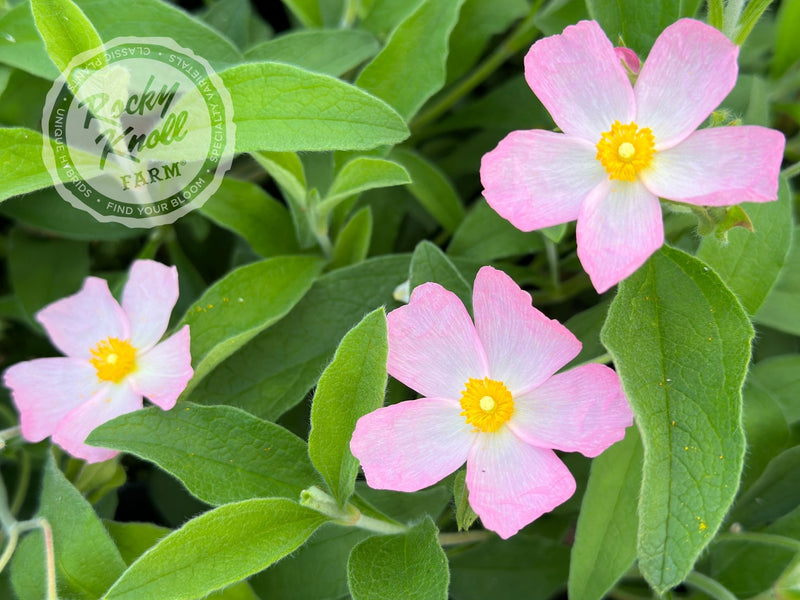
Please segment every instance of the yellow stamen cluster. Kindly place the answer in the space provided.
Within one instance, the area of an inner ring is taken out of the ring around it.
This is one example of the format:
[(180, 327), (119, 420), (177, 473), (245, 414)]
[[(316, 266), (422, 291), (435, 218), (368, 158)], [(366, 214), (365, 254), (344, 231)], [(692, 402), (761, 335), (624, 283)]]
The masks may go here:
[(514, 402), (511, 394), (506, 387), (503, 382), (492, 380), (488, 378), (480, 379), (469, 378), (465, 386), (460, 403), (463, 410), (460, 414), (466, 418), (466, 422), (472, 424), (479, 430), (485, 432), (495, 432), (512, 417), (514, 409)]
[(596, 158), (600, 161), (608, 173), (610, 178), (626, 181), (634, 181), (638, 172), (650, 165), (655, 151), (655, 144), (654, 137), (650, 128), (639, 128), (635, 122), (624, 125), (615, 120), (610, 131), (604, 132), (596, 146), (597, 150)]
[(93, 357), (90, 361), (97, 371), (97, 375), (100, 380), (118, 383), (135, 370), (136, 349), (126, 340), (121, 340), (111, 337), (100, 342), (91, 351)]

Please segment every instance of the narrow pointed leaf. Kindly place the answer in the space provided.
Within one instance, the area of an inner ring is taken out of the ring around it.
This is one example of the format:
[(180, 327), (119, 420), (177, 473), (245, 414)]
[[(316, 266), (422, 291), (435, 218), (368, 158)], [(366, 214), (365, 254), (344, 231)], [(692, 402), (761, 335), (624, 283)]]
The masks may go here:
[(327, 519), (322, 515), (286, 499), (269, 498), (248, 500), (219, 507), (192, 520), (160, 541), (130, 566), (103, 598), (107, 600), (142, 600), (146, 598), (170, 598), (174, 600), (194, 600), (245, 578), (265, 568), (299, 547)]
[(678, 250), (665, 247), (653, 255), (634, 275), (622, 282), (601, 335), (604, 345), (609, 349), (640, 428), (644, 450), (643, 480), (639, 508), (638, 560), (641, 572), (659, 594), (681, 583), (716, 532), (738, 489), (745, 447), (742, 425), (742, 386), (749, 360), (753, 330), (740, 303), (714, 272), (698, 260)]
[(31, 0), (31, 9), (36, 26), (44, 41), (47, 52), (59, 71), (65, 71), (71, 60), (80, 53), (98, 48), (102, 45), (102, 40), (92, 24), (80, 8), (71, 0)]

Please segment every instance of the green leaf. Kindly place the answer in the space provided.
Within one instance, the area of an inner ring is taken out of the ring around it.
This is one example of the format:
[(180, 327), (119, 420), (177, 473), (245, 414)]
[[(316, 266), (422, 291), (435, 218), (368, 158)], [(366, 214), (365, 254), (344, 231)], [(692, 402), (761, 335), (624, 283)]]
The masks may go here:
[(348, 583), (353, 600), (446, 600), (449, 581), (448, 560), (437, 539), (437, 529), (430, 517), (427, 518), (404, 534), (371, 537), (354, 547), (348, 561)]
[[(357, 528), (340, 526), (333, 524), (325, 524), (299, 549), (289, 557), (251, 579), (252, 587), (266, 599), (270, 598), (298, 600), (339, 600), (349, 596), (346, 575), (347, 559), (353, 546), (369, 535), (366, 531)], [(308, 577), (309, 573), (313, 573), (313, 577)]]
[(753, 366), (748, 376), (748, 383), (753, 386), (757, 386), (770, 394), (781, 407), (787, 421), (792, 425), (800, 420), (800, 405), (797, 401), (800, 396), (800, 379), (797, 375), (800, 371), (800, 355), (793, 354), (773, 357), (760, 362)]
[(86, 212), (76, 209), (58, 195), (53, 187), (6, 200), (0, 204), (0, 213), (21, 223), (36, 231), (70, 239), (88, 241), (113, 241), (142, 236), (144, 232), (140, 229), (133, 229), (117, 223), (100, 223)]
[(456, 474), (453, 486), (453, 494), (455, 503), (457, 527), (459, 531), (467, 531), (477, 519), (478, 515), (474, 511), (469, 503), (469, 491), (465, 483), (466, 473), (465, 469), (461, 469)]
[(196, 518), (163, 539), (133, 564), (117, 581), (104, 598), (108, 600), (135, 600), (151, 598), (171, 598), (175, 600), (193, 600), (238, 581), (263, 569), (296, 549), (327, 519), (321, 513), (304, 508), (289, 500), (268, 498), (247, 500), (219, 507)]
[[(125, 564), (117, 549), (91, 506), (69, 482), (58, 468), (51, 454), (45, 467), (39, 515), (47, 519), (52, 529), (54, 551), (56, 558), (56, 575), (60, 597), (69, 597), (90, 600), (99, 599), (125, 569)], [(15, 554), (12, 569), (12, 583), (21, 600), (40, 600), (46, 597), (45, 585), (43, 536), (39, 530), (27, 535)]]
[(502, 33), (528, 12), (529, 8), (525, 0), (496, 0), (489, 2), (482, 0), (466, 0), (462, 6), (457, 23), (451, 34), (449, 41), (449, 51), (447, 59), (447, 81), (453, 81), (465, 74), (476, 63), (494, 35)]
[(740, 523), (745, 529), (754, 529), (762, 526), (788, 513), (800, 504), (800, 488), (798, 488), (796, 475), (800, 467), (800, 446), (794, 446), (780, 454), (771, 460), (762, 474), (737, 502), (730, 518), (734, 522)]
[(420, 284), (427, 282), (435, 282), (457, 295), (471, 313), (472, 301), (472, 287), (444, 253), (436, 245), (424, 239), (417, 246), (412, 257), (409, 273), (409, 287), (411, 291)]
[(752, 233), (743, 228), (732, 229), (727, 234), (727, 244), (714, 237), (705, 235), (696, 256), (712, 267), (728, 286), (738, 297), (749, 314), (756, 313), (776, 281), (787, 259), (792, 237), (791, 203), (792, 195), (786, 180), (781, 179), (777, 202), (749, 203), (744, 206), (755, 228)]
[(225, 36), (241, 48), (249, 44), (250, 28), (249, 23), (258, 18), (253, 16), (251, 7), (250, 0), (216, 0), (202, 16), (203, 21)]
[(747, 451), (742, 479), (741, 489), (746, 491), (762, 473), (772, 458), (785, 449), (789, 438), (789, 430), (787, 422), (780, 407), (770, 393), (753, 382), (750, 374), (743, 389), (744, 409), (743, 420), (747, 443)]
[(219, 74), (232, 99), (236, 129), (236, 152), (271, 151), (310, 151), (368, 149), (387, 144), (393, 145), (408, 137), (408, 130), (401, 116), (381, 100), (351, 85), (326, 75), (314, 73), (289, 65), (277, 63), (247, 63), (230, 68)]
[(464, 211), (463, 204), (452, 184), (438, 167), (421, 155), (409, 150), (395, 149), (390, 156), (401, 164), (410, 174), (412, 182), (407, 188), (411, 193), (422, 205), (442, 226), (449, 233), (455, 231), (464, 217)]
[(645, 460), (639, 510), (638, 566), (649, 583), (659, 594), (683, 581), (702, 550), (714, 536), (738, 489), (745, 447), (742, 425), (742, 386), (750, 356), (750, 343), (754, 332), (740, 304), (715, 273), (698, 260), (668, 246), (655, 253), (636, 273), (621, 283), (600, 338), (609, 349), (642, 434)]
[(490, 539), (486, 542), (461, 551), (450, 559), (451, 577), (451, 596), (459, 600), (485, 600), (489, 598), (495, 600), (547, 600), (555, 595), (562, 588), (567, 577), (569, 556), (569, 546), (546, 538), (519, 533), (509, 540)]
[(295, 31), (258, 45), (245, 52), (245, 58), (251, 61), (269, 61), (286, 63), (309, 70), (339, 77), (375, 55), (380, 47), (376, 39), (366, 31), (347, 29)]
[(81, 9), (71, 0), (31, 0), (31, 9), (36, 26), (44, 41), (47, 52), (53, 62), (60, 71), (64, 72), (72, 59), (79, 54), (102, 47), (102, 41), (98, 33)]
[(598, 21), (614, 45), (619, 45), (619, 37), (623, 40), (626, 46), (631, 48), (639, 54), (641, 61), (645, 58), (658, 35), (667, 27), (682, 17), (692, 17), (697, 10), (700, 0), (653, 0), (646, 2), (635, 0), (619, 0), (615, 2), (608, 2), (604, 0), (585, 0), (591, 18)]
[(394, 162), (378, 158), (364, 157), (358, 157), (345, 164), (337, 174), (324, 200), (316, 209), (325, 215), (344, 199), (370, 189), (389, 187), (411, 183), (411, 178), (404, 167)]
[(88, 247), (86, 243), (63, 240), (34, 237), (15, 227), (10, 233), (8, 241), (8, 268), (11, 285), (29, 320), (39, 331), (43, 330), (33, 316), (46, 305), (75, 292), (79, 289), (85, 277), (89, 275), (89, 258)]
[(350, 451), (349, 445), (356, 423), (360, 417), (379, 408), (383, 403), (387, 377), (386, 366), (388, 347), (385, 311), (381, 307), (364, 317), (359, 324), (347, 333), (338, 347), (331, 363), (324, 371), (318, 382), (311, 409), (311, 430), (309, 435), (308, 452), (315, 467), (322, 475), (335, 499), (343, 506), (353, 492), (359, 463)]
[(299, 402), (316, 383), (319, 375), (331, 358), (341, 338), (369, 311), (390, 302), (394, 288), (407, 278), (408, 256), (375, 257), (353, 266), (335, 270), (319, 278), (308, 293), (286, 317), (253, 340), (208, 377), (196, 390), (192, 400), (205, 404), (233, 404), (263, 418), (274, 419)]
[(162, 538), (171, 532), (168, 528), (145, 522), (127, 522), (103, 521), (110, 536), (119, 550), (121, 556), (127, 565), (131, 564)]
[(373, 221), (370, 206), (365, 206), (354, 215), (337, 236), (330, 265), (331, 270), (358, 263), (364, 260), (368, 254), (372, 231)]
[(200, 210), (201, 213), (217, 224), (239, 235), (259, 254), (265, 258), (283, 254), (295, 254), (301, 252), (295, 236), (291, 216), (283, 205), (268, 194), (259, 186), (253, 183), (224, 178), (219, 188)]
[(456, 230), (447, 249), (449, 255), (471, 258), (487, 263), (497, 259), (527, 254), (543, 250), (542, 237), (535, 232), (522, 232), (501, 217), (481, 198), (474, 204)]
[(27, 193), (53, 185), (53, 180), (44, 165), (42, 157), (43, 138), (40, 132), (22, 128), (1, 128), (0, 133), (0, 200)]
[(123, 415), (96, 428), (89, 436), (89, 443), (129, 452), (154, 463), (180, 480), (193, 495), (207, 503), (217, 505), (258, 497), (275, 497), (298, 498), (301, 491), (317, 481), (317, 476), (309, 460), (305, 442), (282, 427), (259, 419), (234, 407), (224, 406), (202, 406), (180, 402), (173, 410), (165, 411), (152, 407)]
[(322, 27), (323, 23), (319, 2), (315, 0), (282, 0), (285, 6), (300, 22), (305, 27), (311, 28), (314, 27)]
[(775, 38), (774, 54), (771, 66), (771, 73), (773, 77), (780, 77), (795, 63), (800, 59), (800, 39), (796, 34), (796, 25), (800, 20), (800, 0), (785, 0), (780, 3), (776, 19), (777, 31)]
[(375, 34), (382, 39), (386, 39), (393, 29), (394, 29), (414, 12), (425, 0), (372, 0), (367, 13), (360, 24), (360, 27)]
[(582, 342), (581, 352), (561, 370), (566, 370), (607, 353), (600, 339), (600, 333), (606, 319), (610, 301), (602, 301), (587, 309), (574, 315), (563, 324)]
[(592, 461), (591, 473), (579, 514), (574, 544), (571, 553), (568, 587), (568, 597), (584, 600), (601, 600), (636, 560), (637, 505), (642, 473), (642, 446), (638, 430), (635, 426), (628, 429), (624, 440), (614, 445)]
[(465, 0), (426, 0), (394, 30), (383, 49), (363, 70), (356, 81), (358, 86), (387, 101), (408, 121), (415, 114), (425, 101), (441, 88), (446, 78), (446, 66), (449, 36), (457, 21), (460, 8)]
[(796, 310), (797, 299), (800, 298), (800, 228), (794, 229), (791, 247), (784, 266), (779, 275), (777, 281), (758, 311), (753, 317), (754, 321), (794, 335), (800, 335), (800, 311)]
[(180, 323), (190, 325), (191, 343), (191, 353), (193, 358), (194, 374), (182, 396), (187, 399), (192, 389), (221, 362), (235, 352), (259, 333), (286, 315), (305, 294), (322, 268), (322, 261), (316, 257), (289, 256), (272, 258), (235, 269), (208, 289), (199, 300), (191, 306)]
[(566, 222), (561, 224), (552, 226), (540, 229), (540, 233), (546, 238), (555, 243), (559, 243), (564, 236), (566, 231), (567, 226)]
[(58, 70), (46, 52), (43, 40), (35, 26), (30, 2), (22, 2), (9, 11), (0, 18), (0, 30), (5, 34), (0, 37), (0, 62), (23, 70), (27, 72), (52, 81), (59, 75)]

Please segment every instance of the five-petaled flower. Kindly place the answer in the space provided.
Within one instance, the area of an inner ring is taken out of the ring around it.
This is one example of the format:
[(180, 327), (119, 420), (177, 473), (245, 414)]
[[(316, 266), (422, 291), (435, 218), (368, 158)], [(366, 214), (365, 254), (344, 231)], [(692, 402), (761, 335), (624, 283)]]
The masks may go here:
[(577, 451), (592, 458), (623, 437), (633, 417), (615, 371), (601, 364), (591, 364), (553, 375), (578, 354), (582, 345), (563, 325), (546, 317), (531, 305), (531, 296), (503, 272), (484, 266), (476, 277), (473, 296), (474, 324), (460, 299), (434, 282), (415, 287), (409, 304), (388, 314), (389, 350), (388, 373), (425, 397), (384, 407), (362, 417), (357, 424), (350, 444), (353, 455), (360, 460), (370, 487), (410, 492), (425, 488), (458, 469), (465, 462), (469, 502), (486, 527), (506, 538), (568, 499), (575, 490), (575, 480), (553, 450)]
[(123, 290), (121, 306), (112, 296), (105, 280), (88, 276), (79, 292), (48, 305), (37, 314), (37, 320), (43, 325), (55, 347), (64, 353), (66, 357), (42, 358), (16, 364), (6, 371), (4, 380), (20, 413), (22, 435), (27, 441), (37, 442), (49, 436), (72, 455), (93, 462), (109, 459), (117, 453), (113, 450), (89, 446), (83, 442), (93, 429), (117, 416), (143, 408), (143, 395), (164, 410), (172, 408), (192, 375), (189, 326), (185, 326), (163, 342), (158, 343), (167, 328), (171, 312), (178, 298), (178, 270), (150, 260), (137, 260), (131, 267), (129, 278)]
[(757, 126), (734, 126), (698, 129), (701, 124), (729, 93), (736, 81), (738, 48), (716, 29), (695, 20), (683, 19), (670, 26), (658, 37), (632, 88), (619, 55), (596, 22), (585, 21), (566, 28), (563, 33), (536, 41), (525, 58), (526, 81), (563, 133), (542, 130), (514, 131), (482, 158), (481, 175), (485, 199), (497, 212), (521, 230), (529, 231), (577, 219), (578, 256), (598, 292), (603, 292), (635, 271), (663, 243), (664, 237), (659, 198), (697, 205), (718, 206), (775, 200), (785, 139), (780, 132)]

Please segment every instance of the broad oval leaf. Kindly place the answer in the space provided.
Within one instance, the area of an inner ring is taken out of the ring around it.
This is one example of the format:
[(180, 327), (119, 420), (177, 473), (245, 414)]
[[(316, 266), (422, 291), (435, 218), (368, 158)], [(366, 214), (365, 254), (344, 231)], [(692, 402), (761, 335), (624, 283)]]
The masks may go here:
[(353, 600), (446, 600), (449, 582), (449, 572), (447, 558), (437, 539), (437, 529), (430, 516), (404, 534), (384, 536), (374, 536), (363, 541), (353, 548), (348, 561), (348, 583)]
[(412, 292), (414, 288), (426, 282), (436, 282), (459, 297), (470, 313), (472, 309), (472, 287), (446, 255), (434, 244), (426, 240), (419, 243), (415, 249), (411, 262), (409, 272), (409, 288)]
[(217, 365), (262, 331), (283, 317), (307, 292), (323, 265), (319, 258), (307, 256), (289, 256), (272, 258), (237, 268), (212, 286), (189, 309), (180, 323), (190, 325), (191, 343), (191, 352), (193, 359), (194, 375), (181, 397), (187, 398), (194, 387)]
[(327, 212), (331, 210), (341, 201), (348, 197), (370, 189), (389, 187), (411, 183), (411, 178), (404, 167), (394, 162), (383, 159), (370, 157), (358, 157), (346, 163), (337, 174), (325, 198), (317, 210)]
[(356, 87), (324, 74), (314, 73), (286, 64), (265, 62), (241, 64), (219, 73), (232, 98), (236, 128), (236, 152), (273, 151), (312, 151), (366, 149), (398, 143), (408, 137), (408, 130), (402, 117), (385, 102)]
[(283, 427), (260, 419), (233, 407), (223, 406), (202, 406), (180, 402), (174, 409), (166, 412), (153, 407), (123, 415), (96, 428), (88, 438), (89, 443), (131, 453), (154, 463), (180, 480), (193, 495), (207, 503), (217, 505), (258, 497), (275, 497), (298, 498), (302, 490), (314, 484), (318, 477), (309, 460), (306, 443)]
[(343, 506), (353, 492), (359, 464), (349, 449), (349, 443), (357, 421), (362, 416), (382, 406), (387, 379), (386, 363), (388, 352), (387, 328), (385, 312), (382, 307), (370, 313), (343, 338), (335, 353), (333, 360), (323, 373), (318, 383), (311, 410), (311, 430), (309, 436), (308, 451), (314, 465), (323, 476), (335, 499)]
[(749, 360), (753, 330), (740, 303), (714, 272), (697, 259), (665, 246), (629, 278), (621, 283), (600, 338), (609, 349), (641, 431), (644, 450), (643, 480), (639, 508), (638, 566), (648, 581), (659, 594), (680, 583), (692, 568), (699, 555), (716, 533), (738, 489), (745, 447), (742, 425), (742, 386)]
[(129, 567), (105, 595), (104, 600), (150, 600), (154, 598), (169, 598), (173, 600), (194, 600), (247, 577), (263, 569), (296, 549), (326, 520), (326, 516), (285, 499), (268, 498), (247, 500), (222, 506), (191, 520), (178, 530), (163, 538)]

